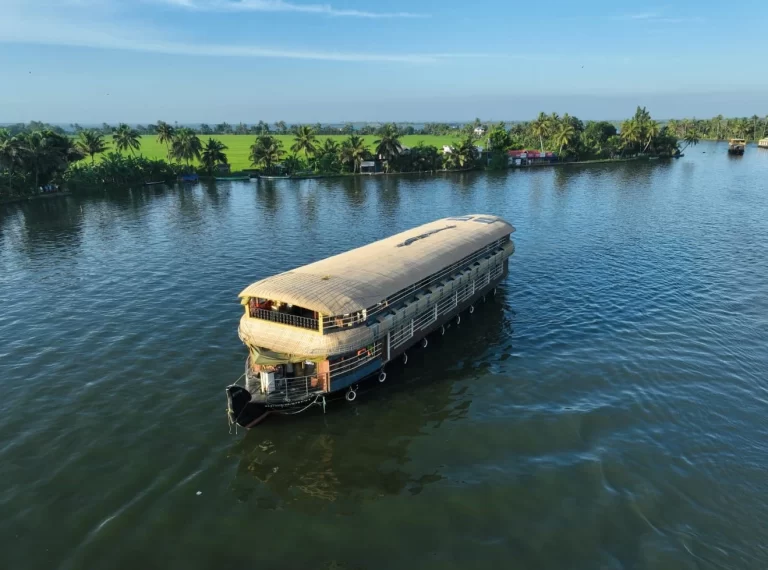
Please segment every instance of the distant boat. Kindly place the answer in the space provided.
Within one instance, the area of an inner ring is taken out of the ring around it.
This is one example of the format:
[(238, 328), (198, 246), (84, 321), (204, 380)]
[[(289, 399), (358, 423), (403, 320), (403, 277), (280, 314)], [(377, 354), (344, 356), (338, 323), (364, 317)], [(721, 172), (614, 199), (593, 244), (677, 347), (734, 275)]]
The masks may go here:
[(730, 139), (728, 146), (728, 153), (730, 154), (743, 155), (745, 151), (746, 141), (745, 139)]
[(657, 160), (660, 158), (657, 156), (653, 156), (649, 157), (649, 160)]
[(163, 181), (149, 181), (151, 182), (146, 182), (145, 181), (144, 186), (148, 186), (161, 185), (166, 183)]
[(761, 148), (768, 149), (768, 138), (764, 138), (758, 141), (758, 147)]
[(199, 176), (196, 174), (185, 174), (180, 177), (181, 182), (190, 182), (190, 183), (199, 181)]
[(245, 175), (247, 176), (241, 176), (219, 177), (215, 177), (216, 182), (217, 181), (248, 181), (250, 180), (250, 176)]
[(290, 175), (272, 176), (261, 175), (260, 174), (259, 179), (266, 180), (275, 180), (290, 179), (291, 177)]

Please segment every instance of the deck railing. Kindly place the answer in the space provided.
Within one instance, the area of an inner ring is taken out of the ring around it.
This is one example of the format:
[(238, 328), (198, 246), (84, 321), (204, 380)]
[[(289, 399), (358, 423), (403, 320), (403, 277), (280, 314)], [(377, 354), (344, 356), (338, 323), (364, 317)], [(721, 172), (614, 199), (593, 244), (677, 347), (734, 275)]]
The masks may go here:
[(251, 317), (278, 323), (316, 331), (319, 330), (318, 319), (294, 315), (287, 313), (283, 313), (279, 311), (264, 309), (256, 309), (251, 311)]
[(260, 374), (249, 371), (249, 385), (254, 386), (260, 386), (260, 391), (252, 392), (253, 400), (270, 404), (277, 404), (303, 401), (316, 394), (324, 393), (323, 387), (327, 384), (328, 373), (320, 373), (309, 376), (297, 377), (274, 377), (274, 383), (268, 386), (261, 385)]
[(330, 368), (331, 377), (337, 377), (342, 374), (350, 372), (380, 357), (382, 350), (382, 342), (375, 342), (372, 346), (361, 348), (356, 355), (331, 363)]

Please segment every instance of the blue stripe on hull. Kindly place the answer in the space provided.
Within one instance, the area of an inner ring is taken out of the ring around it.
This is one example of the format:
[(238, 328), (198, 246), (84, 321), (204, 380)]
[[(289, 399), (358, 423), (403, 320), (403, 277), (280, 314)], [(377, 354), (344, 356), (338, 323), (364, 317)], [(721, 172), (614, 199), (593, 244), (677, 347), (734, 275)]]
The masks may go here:
[(382, 368), (383, 364), (382, 359), (375, 359), (361, 367), (341, 376), (337, 378), (332, 378), (331, 385), (331, 393), (345, 388), (363, 379), (376, 373)]

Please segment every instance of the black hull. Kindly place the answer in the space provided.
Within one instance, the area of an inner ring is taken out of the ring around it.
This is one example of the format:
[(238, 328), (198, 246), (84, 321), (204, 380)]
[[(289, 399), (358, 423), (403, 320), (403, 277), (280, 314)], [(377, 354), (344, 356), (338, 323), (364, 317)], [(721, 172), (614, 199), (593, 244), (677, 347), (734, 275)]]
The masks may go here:
[(262, 404), (252, 402), (252, 396), (245, 388), (234, 385), (226, 388), (228, 407), (228, 414), (231, 422), (244, 427), (249, 428), (261, 422), (269, 415), (270, 411)]

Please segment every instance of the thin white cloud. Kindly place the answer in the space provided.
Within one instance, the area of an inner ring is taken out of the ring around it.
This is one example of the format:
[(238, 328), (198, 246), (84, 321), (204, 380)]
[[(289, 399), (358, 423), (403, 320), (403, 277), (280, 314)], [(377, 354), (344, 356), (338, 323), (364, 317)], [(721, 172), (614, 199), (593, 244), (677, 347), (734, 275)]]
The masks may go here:
[(624, 19), (639, 20), (653, 19), (658, 17), (658, 13), (638, 13), (634, 14), (627, 14), (623, 17)]
[[(473, 58), (526, 61), (561, 60), (561, 56), (547, 54), (458, 52), (449, 53), (391, 52), (378, 53), (283, 46), (252, 45), (231, 43), (202, 42), (184, 35), (184, 30), (172, 30), (149, 21), (132, 20), (130, 13), (121, 12), (118, 3), (113, 0), (0, 0), (0, 44), (51, 45), (94, 49), (127, 51), (197, 57), (221, 57), (286, 59), (360, 63), (373, 62), (418, 65), (429, 65)], [(171, 0), (178, 3), (192, 0)]]
[(294, 3), (281, 0), (156, 0), (154, 1), (193, 10), (217, 12), (285, 12), (324, 15), (334, 17), (350, 17), (376, 19), (409, 18), (423, 18), (430, 15), (407, 12), (376, 12), (354, 9), (345, 9), (335, 8), (329, 4), (312, 4)]
[(630, 13), (621, 15), (615, 18), (616, 20), (633, 21), (648, 23), (675, 24), (684, 23), (695, 23), (705, 21), (700, 17), (668, 17), (658, 12), (647, 12), (643, 13)]

